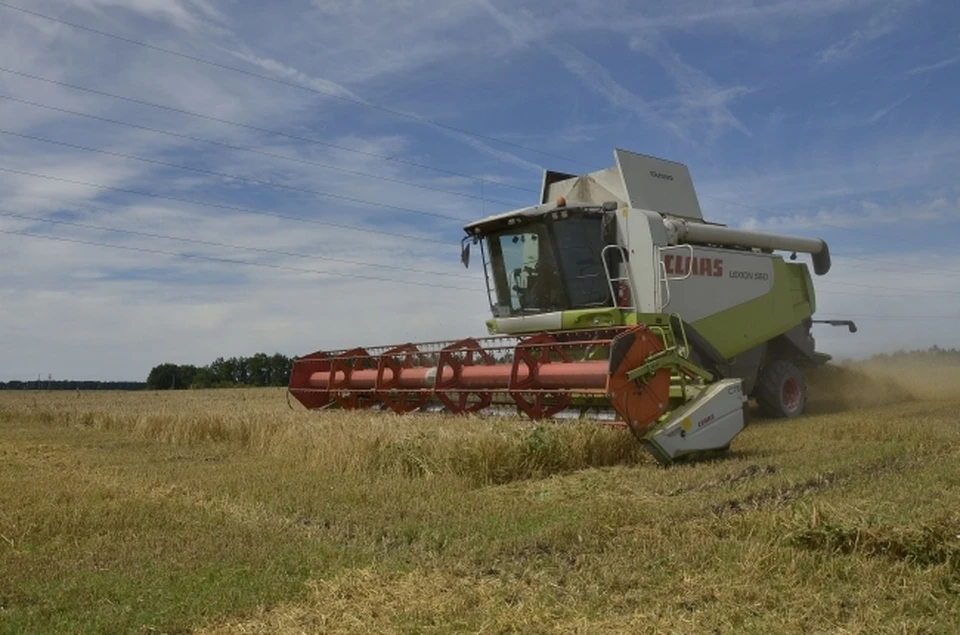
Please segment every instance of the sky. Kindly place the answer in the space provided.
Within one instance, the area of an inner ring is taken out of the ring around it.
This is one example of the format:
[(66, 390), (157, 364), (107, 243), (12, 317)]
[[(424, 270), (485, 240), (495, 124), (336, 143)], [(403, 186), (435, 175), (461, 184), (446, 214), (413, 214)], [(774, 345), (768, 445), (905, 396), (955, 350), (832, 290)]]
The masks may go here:
[(142, 380), (159, 363), (206, 365), (216, 358), (278, 352), (293, 356), (324, 349), (484, 336), (489, 307), (480, 266), (462, 267), (458, 250), (466, 221), (537, 203), (543, 169), (585, 173), (612, 166), (614, 147), (667, 158), (689, 166), (705, 218), (737, 227), (824, 238), (831, 247), (833, 270), (815, 279), (818, 319), (855, 319), (860, 331), (815, 326), (818, 349), (844, 359), (909, 348), (960, 347), (960, 6), (929, 0), (573, 0), (560, 7), (545, 0), (302, 0), (268, 3), (238, 0), (0, 0), (0, 381), (36, 379)]

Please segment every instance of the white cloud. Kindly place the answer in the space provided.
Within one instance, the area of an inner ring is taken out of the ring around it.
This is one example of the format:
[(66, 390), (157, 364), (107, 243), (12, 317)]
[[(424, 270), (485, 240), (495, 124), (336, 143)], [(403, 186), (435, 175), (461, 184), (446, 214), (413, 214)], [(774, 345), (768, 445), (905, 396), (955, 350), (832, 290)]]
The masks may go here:
[(291, 81), (330, 95), (350, 98), (351, 100), (368, 103), (347, 88), (335, 82), (322, 78), (312, 77), (294, 68), (272, 59), (260, 57), (252, 54), (236, 52), (234, 55), (238, 58)]
[(551, 45), (550, 48), (566, 69), (593, 91), (602, 96), (612, 105), (631, 114), (653, 126), (667, 129), (682, 139), (687, 138), (683, 130), (675, 124), (664, 119), (647, 102), (618, 83), (604, 67), (569, 45)]
[[(859, 228), (867, 232), (874, 228), (902, 223), (907, 219), (912, 223), (933, 225), (947, 221), (952, 222), (960, 220), (960, 198), (951, 200), (945, 197), (938, 197), (933, 199), (911, 204), (891, 205), (881, 205), (871, 200), (861, 200), (854, 204), (836, 205), (831, 208), (822, 208), (814, 212), (802, 212), (780, 215), (749, 216), (741, 220), (741, 227), (753, 230), (787, 230), (829, 228)], [(936, 245), (938, 241), (930, 241), (930, 245)]]
[(960, 55), (956, 55), (934, 63), (917, 66), (905, 72), (904, 75), (916, 75), (931, 72), (952, 66), (960, 62)]
[(633, 36), (629, 42), (630, 48), (646, 54), (657, 61), (671, 77), (677, 90), (677, 94), (658, 105), (672, 114), (671, 118), (678, 121), (685, 130), (702, 123), (706, 126), (709, 139), (714, 140), (720, 136), (726, 128), (731, 128), (747, 136), (751, 136), (750, 130), (730, 111), (729, 105), (740, 97), (753, 91), (749, 87), (741, 86), (723, 88), (707, 74), (685, 63), (677, 52), (657, 33), (649, 33), (642, 37)]
[(817, 53), (818, 60), (823, 63), (841, 60), (850, 57), (855, 49), (887, 35), (896, 30), (904, 20), (904, 15), (925, 0), (893, 0), (884, 5), (868, 19), (862, 28), (858, 28), (843, 38)]

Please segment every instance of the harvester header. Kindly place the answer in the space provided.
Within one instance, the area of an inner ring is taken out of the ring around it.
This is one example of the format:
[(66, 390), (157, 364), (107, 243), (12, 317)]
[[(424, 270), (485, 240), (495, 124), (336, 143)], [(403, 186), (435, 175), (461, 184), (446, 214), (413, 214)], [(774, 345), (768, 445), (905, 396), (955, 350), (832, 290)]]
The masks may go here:
[[(823, 240), (743, 230), (705, 221), (686, 165), (616, 149), (613, 167), (581, 176), (545, 171), (539, 204), (479, 219), (464, 226), (462, 263), (469, 267), (471, 246), (480, 247), (491, 313), (485, 338), (316, 352), (295, 361), (289, 390), (306, 408), (381, 408), (400, 413), (435, 410), (459, 414), (506, 410), (535, 420), (563, 416), (617, 420), (627, 426), (662, 464), (725, 450), (744, 425), (744, 409), (752, 397), (768, 417), (795, 417), (803, 412), (808, 394), (801, 370), (825, 363), (830, 357), (816, 351), (812, 330), (816, 305), (811, 276), (805, 263), (795, 261), (797, 252), (810, 255), (816, 275), (825, 275), (831, 267), (829, 248)], [(850, 321), (826, 321), (830, 324), (856, 328)], [(776, 251), (792, 254), (789, 263)]]

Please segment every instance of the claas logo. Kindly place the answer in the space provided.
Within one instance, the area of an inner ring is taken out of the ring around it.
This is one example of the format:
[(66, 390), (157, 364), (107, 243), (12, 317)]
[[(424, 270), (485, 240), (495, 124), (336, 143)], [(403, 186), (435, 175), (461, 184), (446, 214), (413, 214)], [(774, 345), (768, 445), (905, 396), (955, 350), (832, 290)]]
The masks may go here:
[(710, 258), (685, 256), (674, 254), (665, 254), (663, 260), (665, 268), (667, 274), (678, 275), (691, 275), (715, 277), (723, 277), (723, 260)]

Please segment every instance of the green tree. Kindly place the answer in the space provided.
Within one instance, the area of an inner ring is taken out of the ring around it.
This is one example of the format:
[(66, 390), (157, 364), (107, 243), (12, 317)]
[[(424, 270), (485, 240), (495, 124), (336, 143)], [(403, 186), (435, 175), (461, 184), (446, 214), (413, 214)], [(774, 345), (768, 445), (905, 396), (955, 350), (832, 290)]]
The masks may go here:
[(190, 365), (178, 365), (170, 363), (165, 363), (152, 368), (147, 379), (147, 388), (153, 390), (170, 390), (175, 389), (179, 390), (189, 388), (193, 382), (197, 372), (197, 367)]

